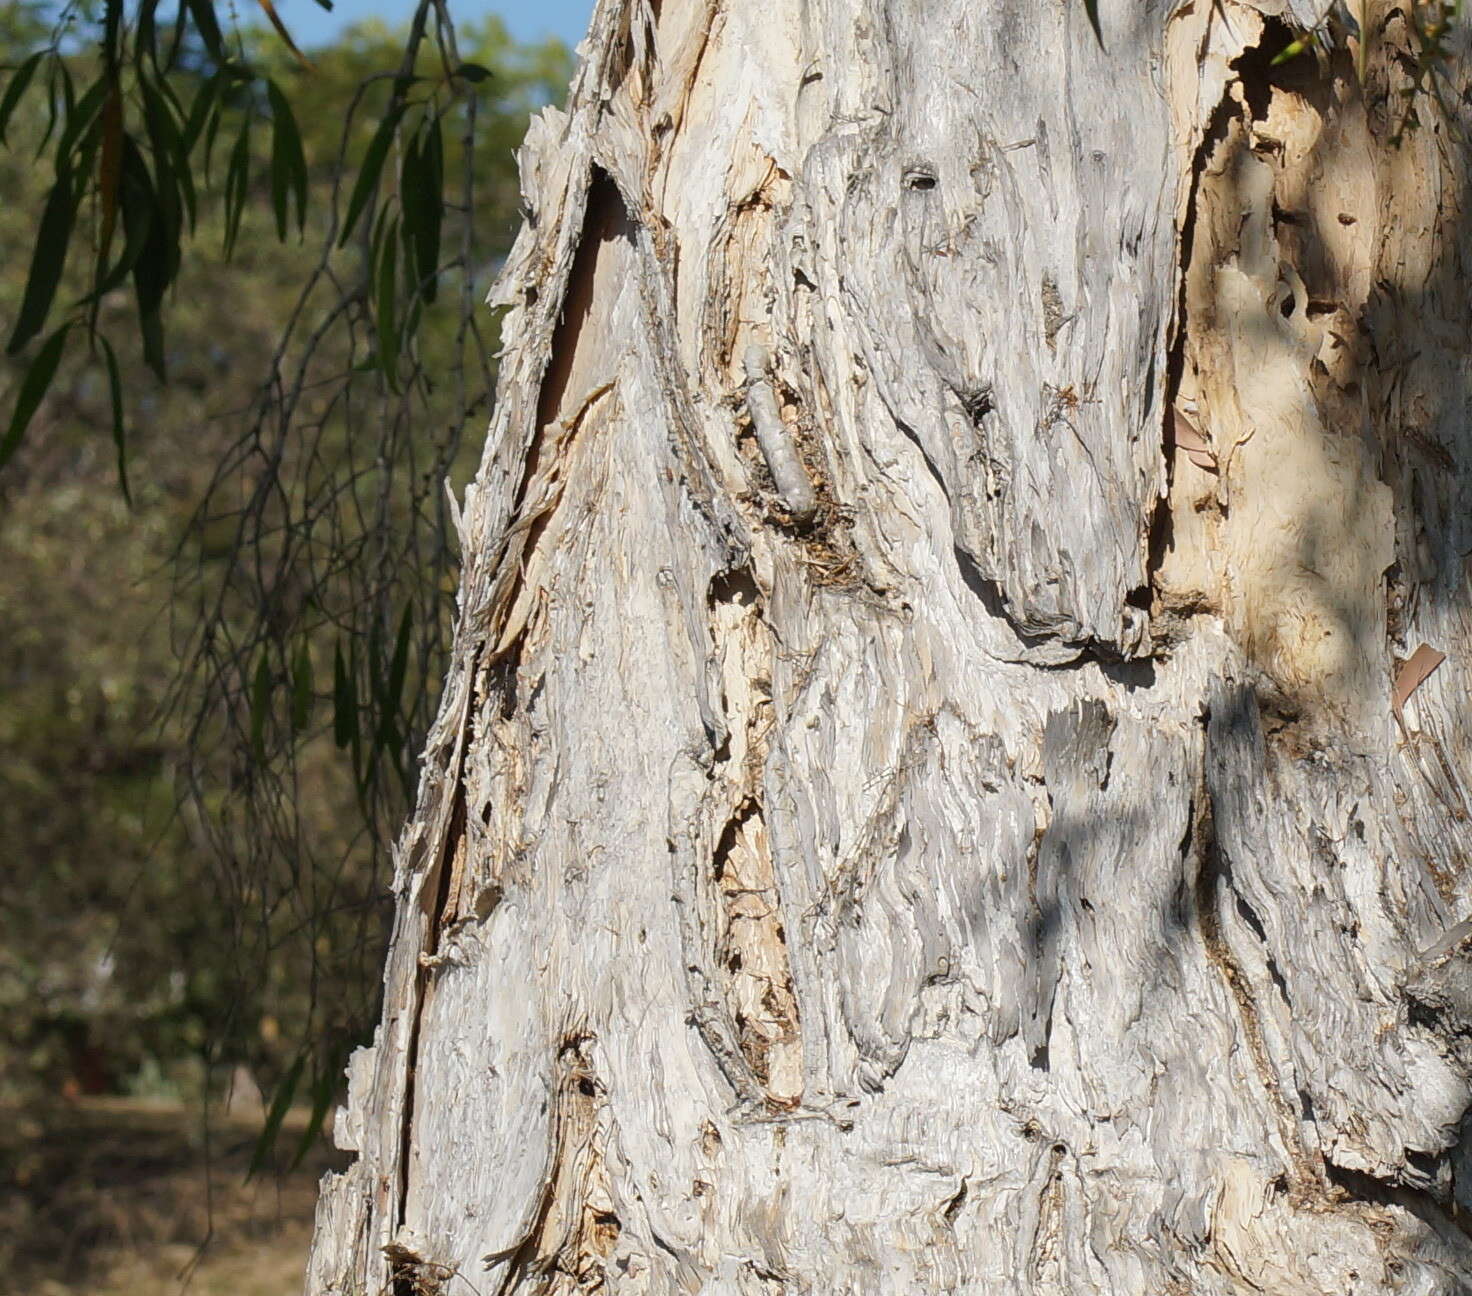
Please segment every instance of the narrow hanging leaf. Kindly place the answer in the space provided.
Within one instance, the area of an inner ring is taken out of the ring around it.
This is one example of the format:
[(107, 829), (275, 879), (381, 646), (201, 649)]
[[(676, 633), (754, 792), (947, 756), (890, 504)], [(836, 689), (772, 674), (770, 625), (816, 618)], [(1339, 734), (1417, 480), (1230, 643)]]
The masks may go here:
[(420, 133), (414, 133), (409, 139), (405, 149), (399, 177), (399, 205), (402, 212), (402, 228), (407, 276), (411, 290), (413, 286), (413, 267), (417, 262), (416, 244), (421, 212), (420, 194), (423, 187), (421, 144)]
[(338, 246), (346, 246), (360, 216), (375, 192), (390, 146), (403, 112), (401, 104), (391, 109), (381, 121), (365, 153), (349, 202)]
[(213, 152), (220, 126), (225, 116), (222, 103), (217, 103), (208, 110), (204, 136), (204, 163), (206, 179), (211, 176)]
[(161, 214), (175, 249), (173, 277), (179, 259), (177, 250), (186, 214), (192, 229), (195, 217), (196, 199), (189, 157), (182, 130), (176, 117), (176, 104), (162, 91), (162, 83), (140, 76), (138, 83), (143, 96), (146, 122), (154, 159), (155, 189), (163, 209)]
[(82, 201), (91, 188), (86, 181), (95, 176), (101, 146), (101, 130), (97, 129), (89, 133), (81, 142), (73, 157), (74, 165), (70, 167), (77, 189), (78, 210), (80, 211)]
[(188, 4), (180, 3), (177, 8), (173, 30), (165, 60), (164, 66), (169, 69), (174, 66), (183, 43), (190, 10)]
[(102, 347), (108, 374), (112, 421), (112, 433), (115, 449), (120, 488), (127, 506), (132, 509), (132, 499), (127, 475), (126, 450), (126, 433), (123, 398), (119, 367), (114, 350), (107, 338), (99, 334), (98, 339)]
[(153, 190), (152, 181), (140, 151), (130, 136), (125, 133), (122, 139), (119, 190), (119, 202), (125, 238), (123, 253), (117, 262), (95, 286), (90, 297), (84, 300), (94, 304), (124, 281), (135, 265), (148, 239), (158, 206)]
[(14, 453), (53, 379), (64, 349), (65, 342), (72, 325), (69, 321), (62, 326), (45, 341), (27, 371), (20, 385), (12, 415), (4, 436), (0, 441), (0, 469)]
[(443, 148), (439, 117), (431, 117), (412, 141), (406, 154), (401, 180), (401, 200), (407, 256), (413, 254), (407, 269), (412, 285), (427, 303), (435, 300), (442, 224)]
[(273, 124), (272, 145), (268, 169), (271, 192), (272, 209), (279, 241), (285, 242), (289, 220), (288, 199), (289, 179), (287, 165), (282, 155), (280, 129)]
[(381, 702), (380, 689), (382, 671), (382, 629), (376, 616), (370, 624), (368, 638), (368, 675), (372, 696), (372, 702), (376, 705)]
[(413, 340), (417, 335), (423, 307), (423, 301), (416, 296), (410, 302), (399, 326), (398, 333), (402, 346), (405, 339)]
[(225, 222), (223, 254), (227, 261), (231, 258), (238, 233), (248, 193), (251, 118), (247, 114), (228, 161), (224, 191), (224, 210)]
[(178, 232), (167, 228), (160, 214), (166, 206), (162, 202), (152, 215), (132, 270), (144, 358), (161, 382), (166, 380), (161, 310), (163, 299), (178, 264)]
[(12, 75), (3, 95), (0, 99), (0, 144), (5, 144), (5, 133), (11, 118), (23, 95), (32, 80), (41, 59), (54, 51), (42, 49), (32, 54), (22, 62)]
[(277, 1086), (254, 1150), (247, 1175), (253, 1176), (265, 1165), (271, 1154), (285, 1117), (290, 1108), (298, 1087), (306, 1059), (304, 1054), (298, 1057)]
[(217, 64), (223, 63), (226, 57), (223, 42), (223, 38), (214, 11), (214, 0), (184, 0), (180, 10), (181, 24), (185, 8), (194, 20), (196, 29), (204, 43), (207, 51)]
[(45, 130), (35, 152), (35, 157), (39, 158), (45, 151), (58, 121), (67, 117), (73, 105), (74, 96), (70, 73), (64, 59), (57, 58), (52, 61), (48, 74), (47, 95), (48, 120)]
[(219, 97), (226, 73), (222, 68), (203, 81), (196, 93), (184, 125), (183, 136), (186, 150), (192, 151), (199, 139)]
[[(399, 626), (383, 699), (381, 716), (377, 739), (378, 746), (389, 753), (397, 766), (401, 766), (404, 743), (404, 736), (398, 722), (398, 717), (407, 667), (412, 621), (412, 604), (406, 604)], [(401, 776), (405, 772), (400, 768)]]
[(122, 49), (123, 16), (124, 0), (104, 0), (102, 48), (102, 61), (110, 79), (115, 79), (117, 69), (121, 61)]
[(378, 342), (379, 368), (391, 389), (397, 392), (397, 358), (399, 343), (396, 294), (397, 282), (398, 220), (390, 219), (382, 234), (375, 297), (375, 308)]
[(312, 64), (298, 48), (292, 39), (287, 29), (278, 14), (271, 0), (259, 0), (259, 4), (267, 16), (273, 27), (288, 49), (303, 67), (309, 70), (315, 70)]
[[(66, 111), (65, 124), (57, 145), (56, 154), (58, 168), (72, 169), (70, 165), (71, 157), (79, 142), (91, 133), (97, 124), (109, 89), (109, 84), (106, 76), (100, 76), (74, 105), (69, 105)], [(67, 87), (70, 92), (70, 82), (68, 77)]]
[(153, 371), (161, 383), (167, 381), (166, 362), (161, 314), (156, 310), (147, 314), (140, 314), (139, 323), (145, 361)]
[(140, 58), (146, 55), (157, 66), (157, 40), (155, 19), (158, 0), (143, 0), (139, 7), (136, 27), (135, 48)]
[(11, 355), (18, 353), (43, 327), (61, 277), (74, 224), (80, 194), (71, 172), (64, 166), (53, 184), (42, 213), (35, 247), (19, 316), (6, 350)]
[(271, 677), (266, 654), (263, 650), (255, 673), (250, 700), (250, 745), (253, 758), (258, 764), (264, 764), (265, 758), (264, 739), (266, 720), (270, 702)]
[(309, 722), (314, 701), (313, 665), (308, 641), (304, 636), (298, 646), (293, 668), (292, 724), (295, 731), (299, 733), (305, 730)]
[[(367, 681), (370, 692), (368, 703), (368, 717), (371, 722), (375, 716), (382, 717), (386, 710), (383, 694), (382, 628), (375, 617), (370, 626), (368, 641)], [(359, 791), (361, 796), (375, 779), (381, 752), (380, 740), (377, 736), (383, 726), (381, 722), (370, 726), (370, 730), (366, 735), (366, 750), (361, 750), (358, 744), (354, 744), (355, 768), (362, 764), (359, 778)]]
[(430, 280), (425, 296), (426, 302), (434, 299), (435, 277), (438, 273), (443, 214), (444, 176), (444, 150), (441, 118), (436, 114), (428, 124), (425, 155), (428, 190), (427, 207), (432, 211), (431, 242), (422, 255), (423, 277)]
[(338, 1091), (340, 1077), (346, 1059), (339, 1056), (334, 1058), (315, 1075), (312, 1087), (312, 1105), (309, 1117), (298, 1141), (290, 1166), (293, 1171), (299, 1167), (321, 1133), (327, 1113)]
[(100, 209), (99, 247), (96, 258), (96, 273), (99, 280), (105, 274), (118, 213), (124, 131), (123, 126), (123, 103), (120, 85), (114, 77), (102, 110), (102, 136), (98, 170), (98, 198)]
[(297, 123), (288, 102), (274, 81), (268, 80), (267, 86), (273, 125), (271, 162), (272, 194), (279, 239), (285, 240), (289, 217), (290, 198), (294, 196), (298, 231), (304, 230), (308, 177), (302, 141)]
[(337, 641), (334, 650), (334, 739), (337, 747), (341, 749), (356, 741), (358, 736), (358, 707), (353, 679), (343, 656), (341, 641)]
[(395, 712), (400, 704), (407, 667), (408, 655), (411, 639), (412, 617), (412, 604), (407, 604), (402, 614), (389, 671), (388, 686), (386, 692), (387, 711)]
[(173, 115), (177, 122), (182, 124), (187, 116), (178, 92), (168, 78), (156, 75), (152, 77), (152, 82), (168, 102), (172, 110)]

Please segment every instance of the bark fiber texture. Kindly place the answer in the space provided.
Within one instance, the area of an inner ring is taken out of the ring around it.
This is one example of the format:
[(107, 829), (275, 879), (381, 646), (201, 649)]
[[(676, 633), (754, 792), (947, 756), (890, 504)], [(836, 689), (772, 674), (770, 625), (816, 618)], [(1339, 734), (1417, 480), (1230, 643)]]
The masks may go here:
[(1291, 26), (1323, 16), (1306, 0), (1101, 0), (1102, 48), (1080, 0), (600, 0), (569, 106), (535, 121), (521, 155), (526, 223), (498, 288), (506, 350), (486, 456), (460, 516), (465, 565), (457, 646), (415, 813), (396, 851), (398, 913), (376, 1045), (355, 1055), (337, 1138), (359, 1158), (325, 1183), (307, 1289), (314, 1296), (608, 1293), (1445, 1296), (1471, 1290), (1472, 759), (1466, 698), (1472, 681), (1472, 366), (1466, 178), (1465, 50), (1437, 99), (1402, 95), (1416, 75), (1406, 9), (1364, 0), (1326, 48), (1274, 65)]

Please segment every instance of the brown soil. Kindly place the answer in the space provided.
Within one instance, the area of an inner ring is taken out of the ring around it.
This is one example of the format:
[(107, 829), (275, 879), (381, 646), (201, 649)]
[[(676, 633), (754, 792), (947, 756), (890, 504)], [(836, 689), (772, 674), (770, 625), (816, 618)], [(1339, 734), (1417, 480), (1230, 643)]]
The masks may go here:
[(110, 1099), (85, 1099), (39, 1107), (0, 1109), (0, 1289), (49, 1296), (157, 1296), (186, 1291), (193, 1296), (298, 1296), (311, 1232), (317, 1181), (325, 1170), (342, 1166), (345, 1157), (318, 1141), (295, 1170), (288, 1169), (305, 1123), (303, 1115), (287, 1118), (275, 1165), (246, 1178), (260, 1126), (260, 1117), (213, 1118), (207, 1139), (198, 1113), (179, 1106)]

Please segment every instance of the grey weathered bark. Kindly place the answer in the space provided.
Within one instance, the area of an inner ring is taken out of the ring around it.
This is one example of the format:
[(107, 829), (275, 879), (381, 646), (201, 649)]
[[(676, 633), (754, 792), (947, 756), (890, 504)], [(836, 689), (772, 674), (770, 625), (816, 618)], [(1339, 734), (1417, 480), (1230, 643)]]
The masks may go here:
[(1402, 96), (1415, 71), (1406, 9), (1365, 0), (1332, 48), (1274, 65), (1288, 23), (1316, 22), (1313, 0), (1105, 0), (1101, 49), (1080, 0), (602, 0), (567, 113), (545, 112), (522, 150), (526, 224), (500, 288), (507, 350), (485, 462), (464, 503), (461, 628), (418, 805), (397, 854), (398, 915), (377, 1045), (356, 1055), (338, 1137), (359, 1159), (323, 1186), (311, 1292), (1452, 1293), (1472, 1287), (1469, 1079), (1472, 1067), (1469, 685), (1472, 447), (1466, 145), (1433, 99)]

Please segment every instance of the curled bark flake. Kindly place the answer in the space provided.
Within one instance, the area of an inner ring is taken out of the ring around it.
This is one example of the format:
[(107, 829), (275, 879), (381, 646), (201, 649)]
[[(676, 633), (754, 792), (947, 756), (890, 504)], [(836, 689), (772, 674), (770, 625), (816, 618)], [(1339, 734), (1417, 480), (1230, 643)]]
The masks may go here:
[(746, 403), (760, 448), (784, 505), (795, 523), (802, 525), (812, 521), (817, 509), (817, 500), (794, 437), (782, 420), (768, 374), (768, 355), (759, 344), (753, 343), (746, 348), (744, 363), (747, 380)]
[(1446, 655), (1423, 642), (1397, 671), (1392, 697), (1392, 709), (1399, 724), (1404, 728), (1404, 705), (1420, 686), (1446, 659)]

